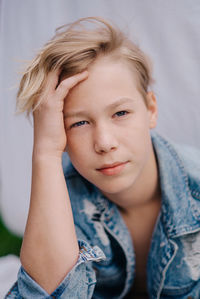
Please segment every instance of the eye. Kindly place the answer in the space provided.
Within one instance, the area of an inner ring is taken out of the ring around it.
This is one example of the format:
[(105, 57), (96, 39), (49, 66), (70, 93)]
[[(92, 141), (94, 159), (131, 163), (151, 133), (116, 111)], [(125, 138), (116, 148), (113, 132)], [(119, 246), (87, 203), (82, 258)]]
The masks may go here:
[(128, 114), (129, 112), (124, 110), (122, 111), (117, 112), (114, 114), (118, 117), (124, 116)]
[(89, 122), (86, 121), (81, 121), (77, 122), (71, 125), (70, 128), (78, 127), (83, 126)]

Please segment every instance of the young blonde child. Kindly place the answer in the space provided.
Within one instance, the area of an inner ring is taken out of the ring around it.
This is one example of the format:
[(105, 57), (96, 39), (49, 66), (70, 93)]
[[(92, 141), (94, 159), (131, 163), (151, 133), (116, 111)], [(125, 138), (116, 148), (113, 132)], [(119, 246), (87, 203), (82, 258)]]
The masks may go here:
[[(18, 275), (18, 279), (5, 298), (100, 298), (200, 298), (200, 154), (197, 150), (177, 146), (152, 131), (157, 121), (157, 105), (154, 93), (150, 90), (152, 79), (151, 66), (146, 55), (118, 29), (106, 21), (99, 18), (85, 18), (61, 28), (53, 39), (47, 43), (30, 65), (22, 78), (18, 94), (18, 107), (20, 111), (33, 112), (34, 126), (34, 138), (32, 168), (32, 186), (29, 212), (21, 252), (21, 268)], [(62, 155), (66, 149), (71, 162), (63, 170)]]

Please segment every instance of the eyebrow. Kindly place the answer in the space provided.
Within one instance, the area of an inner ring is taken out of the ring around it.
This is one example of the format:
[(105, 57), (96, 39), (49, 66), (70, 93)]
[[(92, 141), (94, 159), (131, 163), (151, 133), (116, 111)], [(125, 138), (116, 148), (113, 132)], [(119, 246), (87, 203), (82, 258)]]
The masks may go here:
[[(123, 104), (128, 103), (133, 103), (134, 101), (135, 100), (127, 97), (122, 97), (124, 98), (121, 98), (113, 103), (107, 106), (106, 106), (105, 110), (108, 110), (113, 109)], [(67, 118), (88, 116), (88, 115), (87, 111), (81, 110), (79, 111), (75, 111), (67, 112), (64, 114), (64, 118)]]

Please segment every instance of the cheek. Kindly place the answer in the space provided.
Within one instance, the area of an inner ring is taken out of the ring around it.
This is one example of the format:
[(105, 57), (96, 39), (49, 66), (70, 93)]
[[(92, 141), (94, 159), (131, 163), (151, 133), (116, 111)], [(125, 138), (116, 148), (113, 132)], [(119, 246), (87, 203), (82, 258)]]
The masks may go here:
[(67, 133), (67, 145), (66, 149), (71, 160), (73, 164), (82, 162), (86, 160), (87, 158), (87, 153), (90, 152), (88, 148), (88, 143), (89, 145), (88, 139), (86, 139), (84, 134), (79, 134)]
[(132, 126), (131, 129), (126, 130), (126, 135), (125, 133), (122, 137), (122, 143), (124, 144), (125, 148), (130, 150), (134, 158), (134, 159), (143, 160), (148, 153), (149, 149), (151, 145), (151, 140), (150, 131), (147, 125), (146, 119), (142, 119), (144, 120), (141, 122), (137, 122), (137, 125)]
[(88, 175), (88, 166), (90, 165), (91, 161), (91, 155), (89, 150), (86, 146), (86, 145), (81, 143), (80, 140), (69, 138), (69, 141), (67, 145), (67, 152), (69, 156), (71, 162), (75, 169), (84, 177), (89, 180)]
[(79, 159), (79, 157), (81, 154), (82, 150), (80, 148), (80, 143), (79, 143), (74, 140), (69, 139), (71, 138), (67, 138), (67, 146), (66, 148), (68, 153), (71, 160), (71, 161), (75, 159)]

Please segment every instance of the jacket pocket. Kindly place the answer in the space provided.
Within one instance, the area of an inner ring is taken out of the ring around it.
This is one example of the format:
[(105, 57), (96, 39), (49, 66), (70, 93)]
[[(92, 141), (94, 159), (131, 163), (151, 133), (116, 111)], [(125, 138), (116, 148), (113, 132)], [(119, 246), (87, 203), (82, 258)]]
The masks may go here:
[(178, 287), (177, 286), (173, 287), (174, 286), (168, 287), (164, 287), (161, 293), (161, 298), (164, 299), (170, 298), (175, 297), (173, 298), (178, 298), (178, 296), (189, 295), (193, 295), (189, 293), (191, 293), (197, 284), (198, 282), (199, 281), (195, 282), (194, 281), (184, 286)]

